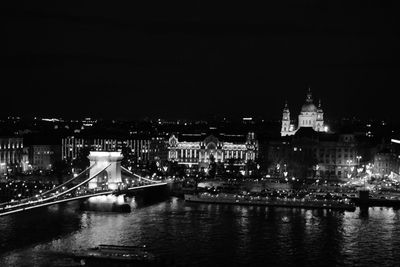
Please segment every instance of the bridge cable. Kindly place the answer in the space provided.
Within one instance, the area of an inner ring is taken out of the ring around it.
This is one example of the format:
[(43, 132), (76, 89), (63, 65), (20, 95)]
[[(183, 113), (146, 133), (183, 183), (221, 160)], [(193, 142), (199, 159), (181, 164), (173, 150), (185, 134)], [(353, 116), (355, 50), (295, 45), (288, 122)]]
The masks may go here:
[(132, 172), (125, 168), (126, 167), (121, 166), (121, 169), (136, 177), (140, 179), (142, 179), (146, 181), (154, 183), (158, 183), (162, 182), (161, 180), (157, 180), (157, 181), (149, 179), (142, 177), (139, 175)]

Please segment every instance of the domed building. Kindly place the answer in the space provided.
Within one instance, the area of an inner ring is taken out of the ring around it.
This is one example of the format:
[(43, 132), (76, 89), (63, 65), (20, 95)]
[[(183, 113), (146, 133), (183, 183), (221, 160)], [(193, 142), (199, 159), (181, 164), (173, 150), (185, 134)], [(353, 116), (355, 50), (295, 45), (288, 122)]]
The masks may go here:
[(305, 127), (311, 128), (315, 131), (320, 132), (326, 132), (327, 128), (324, 126), (323, 111), (321, 107), (321, 102), (319, 102), (318, 107), (314, 105), (311, 90), (309, 89), (307, 94), (306, 101), (303, 105), (301, 109), (300, 113), (298, 117), (298, 125), (292, 124), (290, 117), (290, 112), (287, 103), (285, 105), (283, 111), (281, 132), (281, 136), (295, 135), (300, 128)]

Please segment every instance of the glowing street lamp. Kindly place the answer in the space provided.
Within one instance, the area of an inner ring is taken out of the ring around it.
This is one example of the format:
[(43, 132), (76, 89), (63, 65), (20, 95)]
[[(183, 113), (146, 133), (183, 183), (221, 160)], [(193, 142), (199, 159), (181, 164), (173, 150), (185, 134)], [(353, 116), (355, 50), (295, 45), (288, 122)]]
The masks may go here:
[(372, 170), (371, 172), (372, 166), (370, 162), (366, 167), (366, 171), (369, 176), (373, 175), (372, 174)]
[(320, 167), (317, 163), (315, 166), (315, 176), (318, 177), (319, 177), (319, 171)]
[(351, 172), (349, 172), (349, 170), (353, 171), (355, 169), (351, 170), (350, 165), (353, 161), (351, 160), (347, 160), (346, 162), (348, 165), (348, 172), (347, 177), (350, 178), (351, 176)]
[(357, 157), (356, 155), (357, 162), (357, 166), (361, 165), (360, 164), (360, 160), (362, 159), (362, 156), (358, 155)]

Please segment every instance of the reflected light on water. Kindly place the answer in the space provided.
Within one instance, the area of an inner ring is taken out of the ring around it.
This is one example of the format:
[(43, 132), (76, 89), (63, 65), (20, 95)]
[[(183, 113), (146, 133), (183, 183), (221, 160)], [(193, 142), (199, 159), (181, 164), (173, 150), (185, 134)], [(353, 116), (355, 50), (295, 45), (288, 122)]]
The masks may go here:
[[(130, 213), (86, 212), (68, 213), (55, 213), (48, 209), (35, 219), (34, 214), (25, 228), (12, 229), (15, 219), (20, 224), (22, 217), (16, 216), (0, 220), (0, 224), (5, 226), (0, 234), (6, 242), (11, 242), (4, 237), (18, 235), (18, 239), (31, 235), (35, 224), (49, 227), (61, 219), (66, 221), (58, 227), (74, 229), (53, 234), (43, 230), (43, 239), (33, 244), (15, 249), (0, 257), (0, 266), (52, 266), (54, 258), (39, 255), (50, 251), (67, 252), (89, 248), (99, 244), (146, 245), (150, 251), (157, 254), (174, 258), (177, 264), (192, 266), (259, 266), (260, 261), (271, 266), (320, 266), (321, 262), (328, 266), (377, 266), (397, 266), (400, 259), (395, 252), (400, 245), (400, 211), (386, 208), (370, 208), (365, 216), (358, 208), (355, 212), (341, 212), (279, 208), (271, 208), (187, 203), (180, 199), (174, 198), (158, 203), (142, 205), (140, 200), (137, 205), (135, 199), (125, 198), (126, 202), (138, 206)], [(48, 221), (43, 220), (43, 216), (52, 217), (56, 219)], [(71, 216), (76, 217), (80, 223), (76, 225)], [(285, 223), (284, 216), (289, 219)]]
[(102, 196), (98, 196), (90, 197), (88, 200), (89, 203), (109, 203), (124, 204), (125, 202), (124, 195), (117, 195), (119, 196), (111, 195), (100, 195)]

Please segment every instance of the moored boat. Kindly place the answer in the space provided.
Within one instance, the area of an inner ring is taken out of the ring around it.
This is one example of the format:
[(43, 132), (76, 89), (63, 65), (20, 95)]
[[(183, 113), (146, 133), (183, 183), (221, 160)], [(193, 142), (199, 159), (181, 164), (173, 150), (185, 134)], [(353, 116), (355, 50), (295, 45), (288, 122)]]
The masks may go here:
[(184, 197), (185, 201), (192, 202), (206, 203), (225, 204), (248, 205), (266, 206), (285, 207), (301, 208), (314, 209), (325, 209), (340, 210), (355, 211), (355, 205), (349, 199), (337, 200), (326, 200), (301, 198), (282, 198), (259, 196), (251, 196), (236, 194), (232, 194), (222, 193), (218, 194), (202, 193), (198, 194), (185, 194)]
[(99, 246), (92, 248), (79, 252), (73, 254), (73, 258), (80, 263), (81, 266), (148, 266), (163, 266), (162, 262), (158, 259), (151, 253), (146, 250), (145, 247), (135, 246), (106, 245), (105, 245), (99, 245)]

